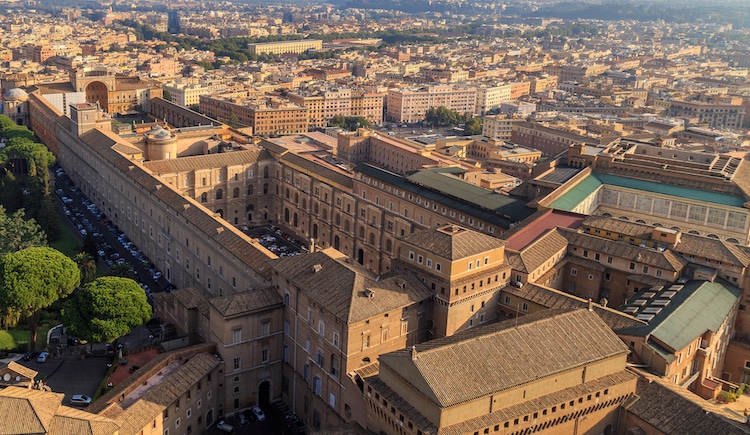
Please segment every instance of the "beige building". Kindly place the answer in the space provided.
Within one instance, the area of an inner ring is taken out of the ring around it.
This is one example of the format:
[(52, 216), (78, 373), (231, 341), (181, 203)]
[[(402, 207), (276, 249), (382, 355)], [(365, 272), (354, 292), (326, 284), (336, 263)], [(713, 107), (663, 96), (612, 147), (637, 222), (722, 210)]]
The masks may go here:
[(381, 355), (378, 375), (365, 377), (364, 392), (368, 406), (367, 429), (378, 433), (424, 435), (444, 433), (471, 435), (478, 433), (516, 434), (521, 433), (616, 433), (620, 406), (635, 392), (637, 376), (626, 370), (627, 347), (593, 311), (580, 310), (551, 310), (470, 330), (451, 337), (428, 342), (403, 350)]
[(294, 40), (290, 41), (285, 41), (262, 43), (251, 43), (247, 45), (251, 54), (262, 54), (266, 53), (271, 54), (298, 53), (303, 53), (309, 50), (322, 50), (322, 40)]
[(462, 114), (467, 113), (473, 115), (477, 113), (477, 89), (472, 87), (462, 88), (447, 85), (436, 85), (413, 90), (401, 89), (389, 89), (387, 97), (386, 119), (398, 123), (413, 123), (423, 120), (428, 110), (442, 106)]

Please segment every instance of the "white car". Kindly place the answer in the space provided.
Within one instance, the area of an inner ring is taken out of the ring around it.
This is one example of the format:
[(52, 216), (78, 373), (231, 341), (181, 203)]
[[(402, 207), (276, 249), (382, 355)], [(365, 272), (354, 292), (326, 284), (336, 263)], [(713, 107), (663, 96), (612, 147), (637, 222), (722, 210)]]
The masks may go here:
[(234, 429), (232, 425), (228, 423), (223, 420), (222, 420), (218, 422), (217, 427), (220, 430), (226, 433), (232, 433)]
[(91, 398), (87, 396), (83, 395), (75, 395), (71, 397), (71, 401), (70, 402), (71, 406), (79, 406), (83, 407), (88, 406), (91, 402)]
[(255, 406), (250, 409), (252, 415), (254, 419), (255, 420), (260, 422), (265, 420), (265, 415), (263, 411), (260, 407), (256, 406)]

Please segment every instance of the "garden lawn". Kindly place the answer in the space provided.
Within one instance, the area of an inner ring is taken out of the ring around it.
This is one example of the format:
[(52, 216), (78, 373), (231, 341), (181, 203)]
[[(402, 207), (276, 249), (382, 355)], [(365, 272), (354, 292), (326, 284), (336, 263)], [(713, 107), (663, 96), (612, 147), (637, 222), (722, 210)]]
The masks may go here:
[(77, 249), (82, 245), (76, 237), (71, 231), (69, 227), (61, 222), (58, 222), (61, 231), (59, 240), (52, 243), (50, 243), (50, 247), (56, 249), (72, 259), (78, 253)]
[[(23, 329), (10, 329), (8, 330), (0, 330), (0, 350), (11, 350), (16, 349), (19, 343), (29, 343), (29, 330)], [(36, 349), (38, 350), (45, 349), (47, 334), (49, 327), (40, 325), (37, 330), (37, 344)]]

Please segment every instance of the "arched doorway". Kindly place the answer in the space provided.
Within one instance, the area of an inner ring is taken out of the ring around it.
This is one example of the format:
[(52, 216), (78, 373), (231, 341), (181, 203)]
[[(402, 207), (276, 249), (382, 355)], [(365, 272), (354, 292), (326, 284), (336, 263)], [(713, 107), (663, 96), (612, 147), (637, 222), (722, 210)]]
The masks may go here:
[(90, 103), (99, 103), (101, 108), (108, 112), (108, 89), (106, 85), (102, 82), (98, 81), (94, 81), (87, 86), (85, 90), (86, 101)]
[(265, 408), (270, 402), (270, 382), (266, 380), (261, 383), (258, 388), (258, 404), (261, 408)]
[(362, 265), (364, 264), (364, 253), (363, 249), (359, 248), (357, 252), (357, 262)]

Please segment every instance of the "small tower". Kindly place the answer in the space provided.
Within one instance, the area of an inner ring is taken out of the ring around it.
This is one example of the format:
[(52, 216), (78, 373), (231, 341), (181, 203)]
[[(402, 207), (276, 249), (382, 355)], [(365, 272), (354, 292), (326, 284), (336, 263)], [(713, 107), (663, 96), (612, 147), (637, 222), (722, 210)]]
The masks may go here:
[(10, 89), (2, 95), (2, 113), (5, 114), (13, 120), (16, 124), (28, 126), (29, 124), (28, 95), (25, 91), (19, 88)]
[(164, 160), (177, 158), (177, 141), (176, 137), (159, 125), (156, 125), (144, 134), (147, 145), (147, 156), (148, 160)]

